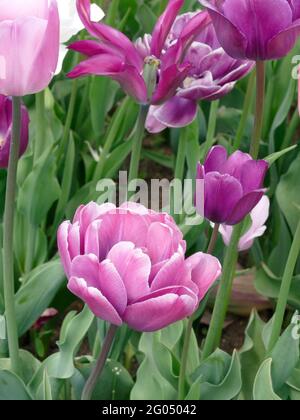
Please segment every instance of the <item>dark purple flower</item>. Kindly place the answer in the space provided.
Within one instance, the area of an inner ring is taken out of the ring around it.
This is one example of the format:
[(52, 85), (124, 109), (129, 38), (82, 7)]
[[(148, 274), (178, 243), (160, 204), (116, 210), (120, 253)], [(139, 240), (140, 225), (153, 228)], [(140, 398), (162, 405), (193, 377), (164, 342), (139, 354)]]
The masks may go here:
[[(184, 0), (169, 0), (166, 10), (158, 20), (152, 34), (147, 34), (133, 43), (122, 33), (104, 24), (91, 21), (90, 14), (90, 0), (77, 0), (77, 7), (81, 20), (91, 35), (98, 39), (94, 41), (79, 41), (72, 44), (70, 48), (87, 56), (88, 59), (80, 63), (68, 76), (72, 78), (93, 74), (107, 76), (119, 82), (124, 91), (135, 99), (139, 103), (151, 105), (146, 125), (149, 132), (158, 132), (167, 127), (180, 127), (188, 125), (196, 117), (197, 109), (197, 101), (202, 99), (213, 100), (222, 97), (232, 89), (236, 81), (247, 74), (254, 67), (252, 62), (233, 59), (226, 54), (219, 44), (210, 18), (207, 12), (190, 13), (177, 17)], [(154, 87), (153, 95), (148, 98), (148, 91), (144, 78), (145, 63), (154, 63), (157, 74), (157, 83)]]
[[(6, 96), (0, 95), (0, 168), (7, 168), (9, 161), (9, 157), (11, 141), (12, 129), (12, 102), (11, 98)], [(25, 152), (28, 144), (29, 120), (29, 116), (25, 106), (22, 106), (22, 118), (21, 137), (20, 150), (19, 157)]]
[(292, 49), (300, 32), (300, 0), (199, 0), (202, 5), (206, 6), (212, 19), (219, 41), (226, 52), (234, 58), (243, 59), (247, 58), (251, 60), (270, 60), (282, 58)]
[[(198, 164), (197, 179), (204, 180), (204, 206), (201, 202), (201, 197), (197, 197), (197, 209), (199, 213), (207, 219), (215, 223), (221, 224), (234, 225), (240, 223), (253, 209), (261, 199), (265, 192), (263, 185), (264, 179), (269, 166), (267, 162), (263, 160), (253, 160), (249, 154), (237, 151), (228, 157), (226, 149), (221, 146), (215, 146), (210, 151), (205, 161), (204, 165)], [(204, 207), (204, 214), (202, 209)]]

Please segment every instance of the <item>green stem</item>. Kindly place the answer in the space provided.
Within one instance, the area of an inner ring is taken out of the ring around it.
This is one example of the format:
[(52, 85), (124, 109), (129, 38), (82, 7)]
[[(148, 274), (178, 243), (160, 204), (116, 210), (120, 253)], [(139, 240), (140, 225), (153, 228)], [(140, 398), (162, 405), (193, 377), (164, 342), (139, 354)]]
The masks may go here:
[(35, 95), (35, 102), (36, 100), (35, 107), (36, 115), (35, 124), (36, 128), (34, 148), (34, 164), (42, 154), (44, 149), (46, 130), (46, 120), (45, 97), (45, 91), (41, 91)]
[(138, 178), (140, 161), (143, 141), (144, 139), (144, 130), (146, 119), (148, 112), (148, 106), (141, 105), (137, 122), (134, 136), (132, 146), (132, 151), (130, 164), (129, 177), (128, 183)]
[(184, 400), (185, 398), (186, 392), (185, 388), (186, 380), (186, 374), (188, 358), (190, 342), (192, 333), (194, 319), (192, 315), (188, 320), (188, 323), (185, 332), (184, 343), (181, 361), (178, 388), (178, 400)]
[(299, 117), (299, 111), (297, 107), (294, 112), (290, 122), (289, 122), (285, 136), (281, 146), (281, 150), (283, 150), (287, 148), (291, 145), (294, 135), (299, 125), (300, 118)]
[(293, 241), (285, 268), (278, 300), (273, 323), (272, 328), (271, 336), (268, 348), (269, 353), (272, 351), (280, 336), (287, 304), (293, 276), (299, 255), (300, 251), (300, 221), (299, 221)]
[(244, 135), (246, 126), (251, 109), (251, 105), (252, 106), (255, 81), (255, 72), (253, 71), (249, 77), (247, 89), (244, 104), (243, 110), (239, 125), (234, 143), (233, 148), (234, 151), (238, 150), (240, 147), (242, 139)]
[(203, 360), (209, 357), (215, 350), (219, 346), (221, 339), (223, 326), (225, 319), (231, 293), (235, 269), (238, 258), (238, 252), (237, 250), (239, 241), (243, 227), (243, 223), (241, 223), (234, 228), (230, 243), (226, 251), (223, 269), (223, 273), (220, 284), (209, 329), (202, 355)]
[(71, 93), (66, 120), (64, 127), (63, 134), (61, 141), (59, 145), (58, 154), (60, 164), (64, 161), (68, 147), (68, 145), (70, 137), (70, 132), (74, 115), (76, 101), (78, 88), (78, 80), (76, 79), (72, 81), (72, 88)]
[(210, 148), (213, 146), (214, 142), (216, 127), (218, 110), (220, 101), (216, 100), (211, 103), (209, 119), (208, 123), (208, 127), (206, 140), (203, 146), (202, 156), (205, 157), (207, 154)]
[(20, 364), (18, 336), (14, 295), (14, 256), (13, 247), (14, 225), (14, 216), (16, 192), (16, 179), (20, 145), (21, 125), (21, 99), (18, 97), (13, 97), (13, 124), (12, 137), (6, 187), (5, 205), (3, 225), (4, 232), (3, 241), (3, 251), (4, 259), (3, 263), (5, 311), (7, 328), (7, 332), (9, 351), (11, 362), (11, 368), (14, 373), (19, 374), (21, 369)]
[(129, 97), (126, 97), (123, 103), (119, 108), (115, 115), (114, 120), (109, 131), (102, 151), (94, 174), (94, 179), (99, 181), (102, 177), (105, 164), (114, 142), (116, 139), (119, 130), (127, 110), (130, 99)]
[(117, 326), (111, 325), (103, 344), (102, 350), (100, 355), (93, 370), (92, 371), (90, 376), (87, 381), (83, 390), (82, 396), (81, 400), (90, 400), (98, 380), (103, 370), (111, 348), (113, 342), (118, 328)]
[(186, 127), (181, 129), (177, 153), (175, 171), (175, 179), (177, 179), (182, 180), (184, 176), (185, 163), (186, 159), (186, 154), (187, 136), (188, 130)]
[(257, 61), (256, 66), (256, 101), (255, 120), (254, 129), (250, 151), (251, 156), (255, 159), (258, 157), (262, 132), (264, 111), (265, 95), (265, 63), (262, 61)]

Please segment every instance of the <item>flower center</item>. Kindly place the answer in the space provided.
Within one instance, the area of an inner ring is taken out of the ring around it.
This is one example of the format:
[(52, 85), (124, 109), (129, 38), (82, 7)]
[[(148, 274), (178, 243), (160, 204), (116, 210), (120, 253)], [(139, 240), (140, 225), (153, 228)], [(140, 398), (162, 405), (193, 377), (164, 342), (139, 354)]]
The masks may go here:
[(186, 78), (183, 83), (183, 86), (185, 89), (190, 87), (196, 79), (193, 77), (186, 77)]

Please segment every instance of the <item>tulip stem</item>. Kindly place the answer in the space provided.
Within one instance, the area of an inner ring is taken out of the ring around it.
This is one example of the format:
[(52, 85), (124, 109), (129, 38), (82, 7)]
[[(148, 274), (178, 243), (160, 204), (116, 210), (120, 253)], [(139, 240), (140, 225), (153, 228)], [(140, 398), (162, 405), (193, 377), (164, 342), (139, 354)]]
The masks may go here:
[(90, 400), (92, 396), (93, 392), (103, 370), (116, 334), (118, 327), (112, 324), (109, 329), (103, 344), (102, 350), (94, 368), (92, 371), (90, 376), (87, 381), (83, 390), (81, 400)]
[(128, 183), (132, 182), (138, 178), (140, 161), (144, 136), (144, 129), (147, 116), (148, 112), (148, 106), (142, 105), (141, 104), (139, 114), (136, 125), (132, 145), (132, 150), (130, 166)]
[(4, 259), (3, 263), (5, 312), (7, 329), (8, 344), (12, 370), (15, 374), (19, 374), (21, 370), (20, 363), (18, 336), (15, 305), (14, 274), (14, 255), (13, 248), (14, 226), (14, 215), (16, 192), (16, 179), (20, 145), (21, 127), (21, 99), (18, 97), (13, 97), (13, 120), (12, 137), (7, 178), (3, 227), (3, 253)]
[(210, 107), (210, 111), (208, 125), (206, 140), (203, 146), (203, 150), (201, 154), (204, 158), (207, 154), (210, 148), (213, 146), (214, 142), (215, 135), (217, 122), (218, 111), (220, 102), (220, 100), (216, 100), (211, 103)]
[(203, 360), (207, 359), (216, 349), (219, 345), (221, 340), (222, 332), (230, 297), (231, 293), (234, 275), (238, 257), (238, 245), (243, 227), (243, 223), (240, 223), (234, 228), (230, 243), (226, 251), (224, 263), (223, 272), (217, 296), (209, 329), (207, 337), (205, 341), (202, 357)]
[(215, 248), (217, 241), (219, 232), (220, 224), (215, 224), (213, 230), (208, 247), (207, 252), (207, 254), (213, 254), (213, 252)]
[(187, 326), (185, 331), (184, 342), (181, 360), (180, 371), (178, 386), (178, 400), (184, 400), (185, 398), (186, 392), (185, 388), (186, 380), (186, 374), (188, 358), (190, 344), (193, 326), (194, 318), (192, 315), (188, 320)]
[(242, 114), (238, 128), (236, 136), (233, 147), (233, 151), (237, 151), (240, 147), (243, 136), (245, 132), (245, 129), (248, 118), (250, 113), (251, 107), (253, 100), (253, 96), (255, 81), (255, 71), (252, 71), (252, 72), (249, 77), (247, 89), (245, 97), (244, 105)]
[(255, 121), (253, 135), (251, 144), (250, 153), (253, 159), (257, 159), (259, 154), (260, 144), (262, 134), (263, 122), (264, 111), (265, 97), (265, 63), (262, 61), (257, 61), (256, 66), (256, 100)]
[(271, 352), (276, 344), (280, 336), (283, 323), (284, 319), (284, 315), (286, 310), (293, 276), (299, 255), (300, 251), (300, 221), (299, 221), (293, 241), (285, 268), (278, 300), (273, 323), (270, 341), (268, 347), (268, 351)]

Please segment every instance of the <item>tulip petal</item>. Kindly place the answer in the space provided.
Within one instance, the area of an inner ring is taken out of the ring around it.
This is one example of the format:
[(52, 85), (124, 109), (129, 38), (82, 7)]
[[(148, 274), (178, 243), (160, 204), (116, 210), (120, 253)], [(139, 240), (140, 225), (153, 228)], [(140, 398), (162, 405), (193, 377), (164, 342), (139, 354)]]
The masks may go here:
[(119, 242), (109, 251), (107, 258), (113, 264), (120, 276), (126, 288), (129, 303), (136, 300), (149, 293), (150, 289), (148, 282), (151, 270), (151, 263), (148, 255), (144, 254), (141, 249), (135, 248), (134, 244), (130, 242)]
[(197, 307), (198, 301), (197, 297), (188, 289), (181, 287), (176, 288), (167, 288), (149, 296), (144, 301), (135, 303), (128, 306), (123, 317), (125, 322), (132, 328), (138, 331), (147, 332), (151, 332), (159, 330), (169, 325), (185, 318), (193, 314)]
[[(174, 249), (174, 242), (173, 230), (168, 226), (162, 223), (156, 222), (157, 223), (152, 223), (148, 231), (147, 238), (147, 246), (148, 254), (151, 260), (151, 264), (156, 264), (162, 261), (166, 260), (171, 257), (176, 249)], [(178, 243), (177, 246), (178, 249)]]
[(177, 15), (183, 4), (185, 0), (169, 0), (168, 4), (163, 14), (161, 15), (156, 24), (152, 34), (151, 49), (151, 54), (160, 59), (161, 53), (168, 35)]
[(220, 43), (226, 52), (232, 57), (240, 59), (246, 59), (247, 40), (244, 34), (228, 19), (216, 8), (213, 4), (206, 0), (199, 0), (201, 4), (207, 8), (209, 13), (211, 17), (216, 31), (218, 39)]
[(91, 19), (91, 7), (90, 0), (77, 0), (77, 7), (79, 15), (84, 25), (91, 35), (98, 38), (108, 45), (110, 45), (116, 49), (122, 54), (125, 54), (127, 59), (127, 63), (130, 64), (138, 70), (136, 71), (141, 71), (143, 67), (143, 61), (132, 42), (121, 32), (107, 25), (100, 23), (93, 22)]
[(108, 301), (99, 290), (91, 287), (88, 287), (84, 279), (81, 278), (71, 277), (68, 283), (68, 289), (75, 295), (82, 299), (89, 307), (95, 316), (114, 325), (121, 326), (122, 324), (122, 320), (119, 315), (115, 309)]
[(267, 51), (266, 55), (267, 59), (272, 60), (279, 59), (283, 57), (293, 48), (298, 37), (300, 33), (300, 19), (295, 20), (289, 27), (283, 30), (276, 35), (271, 39), (269, 41), (267, 45)]
[[(157, 107), (155, 106), (150, 106), (145, 125), (146, 128), (149, 133), (153, 133), (154, 134), (159, 133), (165, 129), (167, 128), (167, 126), (159, 121), (156, 117), (155, 119), (154, 113)], [(300, 100), (299, 103), (300, 105)]]
[(203, 299), (211, 287), (215, 282), (221, 274), (222, 270), (221, 264), (218, 259), (208, 254), (200, 253), (195, 254), (187, 259), (186, 262), (190, 269), (192, 274), (192, 280), (197, 286), (199, 291), (198, 296), (199, 300)]
[(242, 197), (236, 205), (233, 210), (228, 217), (226, 221), (226, 224), (230, 225), (234, 225), (239, 223), (245, 218), (247, 214), (249, 214), (258, 203), (261, 199), (265, 192), (265, 190), (259, 190), (257, 191), (253, 191), (249, 193)]
[(187, 99), (174, 96), (175, 97), (166, 102), (164, 105), (156, 107), (153, 111), (153, 117), (157, 119), (160, 123), (168, 127), (178, 128), (186, 126), (196, 119), (198, 107), (196, 101), (191, 101)]
[(242, 197), (243, 193), (242, 187), (238, 180), (233, 177), (226, 174), (222, 175), (216, 172), (209, 172), (205, 177), (205, 182), (204, 207), (205, 217), (215, 223), (225, 223), (228, 217)]
[(227, 151), (225, 147), (217, 145), (217, 146), (212, 147), (209, 152), (204, 163), (205, 173), (214, 172), (218, 172), (222, 173), (223, 168), (227, 160)]
[(147, 103), (147, 89), (144, 80), (136, 68), (127, 64), (118, 56), (106, 54), (99, 55), (93, 56), (77, 65), (68, 75), (68, 77), (73, 78), (89, 75), (94, 75), (107, 76), (118, 82), (126, 93), (134, 98), (141, 103)]
[(241, 181), (243, 188), (245, 194), (250, 192), (254, 190), (258, 190), (262, 188), (265, 177), (267, 172), (269, 168), (267, 161), (261, 160), (256, 161), (254, 160), (248, 160), (244, 165), (242, 169), (241, 177)]

